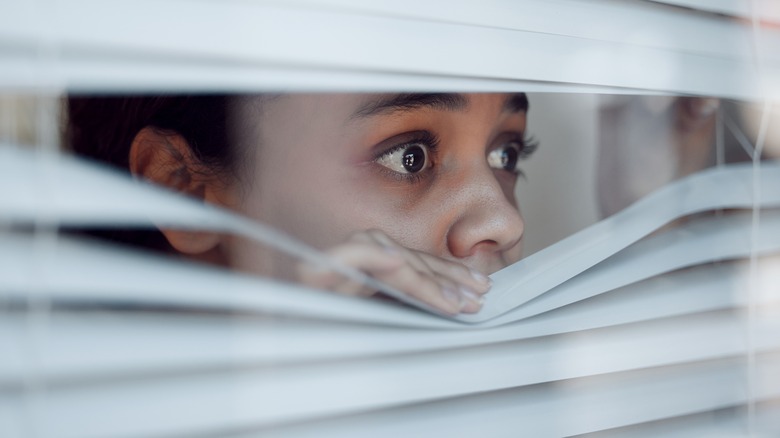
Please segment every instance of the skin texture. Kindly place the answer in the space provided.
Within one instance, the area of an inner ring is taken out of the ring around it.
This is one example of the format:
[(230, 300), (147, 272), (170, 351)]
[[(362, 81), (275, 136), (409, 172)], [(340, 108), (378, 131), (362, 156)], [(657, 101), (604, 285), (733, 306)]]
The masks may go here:
[[(143, 130), (131, 148), (131, 171), (159, 183), (224, 206), (275, 227), (331, 255), (335, 259), (359, 269), (449, 313), (477, 311), (490, 285), (487, 275), (521, 258), (523, 223), (513, 194), (518, 172), (501, 166), (495, 155), (522, 142), (526, 120), (525, 109), (507, 107), (513, 95), (501, 94), (458, 95), (452, 101), (376, 109), (393, 96), (360, 94), (299, 94), (243, 100), (235, 110), (244, 133), (241, 142), (247, 149), (240, 176), (230, 183), (202, 176), (181, 137)], [(260, 274), (300, 281), (312, 286), (353, 294), (373, 293), (331, 272), (318, 270), (254, 244), (228, 236), (162, 230), (174, 248), (193, 257)], [(427, 151), (428, 158), (418, 173), (406, 173), (402, 159), (411, 143)], [(162, 142), (177, 153), (166, 155), (153, 146)], [(438, 139), (435, 149), (425, 144), (432, 136)]]

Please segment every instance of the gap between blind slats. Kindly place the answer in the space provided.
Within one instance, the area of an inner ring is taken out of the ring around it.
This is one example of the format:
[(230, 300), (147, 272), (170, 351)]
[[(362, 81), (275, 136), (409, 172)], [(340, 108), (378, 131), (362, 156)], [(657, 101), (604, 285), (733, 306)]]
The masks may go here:
[(776, 252), (780, 243), (780, 212), (768, 209), (761, 217), (766, 219), (760, 232), (762, 240), (756, 247), (750, 244), (751, 213), (747, 212), (737, 213), (721, 217), (708, 217), (696, 218), (685, 224), (633, 244), (611, 256), (593, 267), (583, 271), (567, 281), (514, 308), (489, 322), (494, 325), (515, 321), (541, 313), (649, 278), (679, 269), (715, 261), (747, 257), (753, 252), (760, 254)]
[[(486, 318), (499, 312), (503, 309), (513, 309), (535, 298), (604, 260), (663, 225), (688, 214), (720, 208), (753, 208), (752, 186), (748, 180), (721, 172), (726, 169), (736, 171), (739, 167), (728, 166), (703, 171), (681, 180), (671, 183), (636, 202), (620, 212), (603, 220), (497, 272), (491, 276), (496, 286), (494, 298), (479, 314), (460, 316), (459, 320), (470, 321)], [(776, 166), (768, 163), (762, 166), (759, 184), (763, 187), (780, 187), (780, 173), (775, 172)], [(770, 207), (780, 200), (780, 190), (764, 190), (758, 203), (764, 207)], [(752, 170), (746, 169), (745, 177), (752, 178)]]
[[(361, 322), (365, 324), (457, 328), (457, 323), (424, 316), (394, 305), (318, 291), (178, 261), (112, 246), (85, 244), (65, 238), (42, 259), (36, 251), (32, 237), (7, 236), (0, 252), (0, 259), (9, 272), (0, 281), (0, 287), (6, 300), (13, 299), (24, 301), (33, 285), (41, 293), (61, 303), (104, 303), (108, 305), (169, 306), (286, 315)], [(761, 253), (776, 252), (780, 246), (780, 214), (776, 211), (766, 211), (757, 248), (750, 245), (747, 213), (700, 219), (636, 244), (613, 257), (500, 317), (481, 323), (483, 327), (497, 326), (519, 320), (601, 294), (625, 285), (691, 265), (727, 259), (746, 257), (753, 251)], [(38, 273), (44, 272), (48, 281), (41, 285), (30, 270), (33, 265)], [(487, 295), (488, 304), (495, 297)]]
[[(0, 218), (13, 223), (43, 220), (70, 226), (148, 227), (159, 226), (227, 231), (284, 249), (292, 247), (292, 254), (330, 266), (317, 252), (260, 224), (153, 187), (136, 183), (128, 178), (68, 157), (61, 157), (40, 161), (32, 154), (6, 147), (0, 149), (0, 183), (20, 189), (0, 193)], [(710, 169), (669, 185), (620, 212), (492, 275), (494, 283), (490, 298), (478, 315), (458, 315), (459, 320), (475, 323), (488, 321), (535, 298), (604, 260), (670, 221), (691, 213), (718, 208), (752, 207), (752, 193), (750, 189), (751, 166), (733, 165), (724, 168)], [(780, 165), (765, 163), (760, 174), (764, 188), (780, 186)], [(765, 190), (760, 203), (767, 207), (780, 204), (780, 191)], [(225, 274), (233, 282), (245, 281), (242, 277)], [(69, 284), (65, 275), (61, 284)], [(404, 300), (410, 299), (395, 291)]]

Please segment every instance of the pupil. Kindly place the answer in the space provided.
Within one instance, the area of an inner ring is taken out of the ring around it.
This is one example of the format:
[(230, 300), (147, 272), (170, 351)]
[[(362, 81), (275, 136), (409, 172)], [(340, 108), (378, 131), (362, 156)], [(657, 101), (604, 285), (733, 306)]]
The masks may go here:
[(406, 171), (413, 173), (419, 172), (425, 164), (425, 153), (421, 147), (417, 146), (410, 146), (404, 153), (402, 159), (402, 163)]
[(518, 153), (516, 149), (512, 148), (507, 148), (502, 151), (501, 159), (501, 163), (504, 170), (513, 171), (515, 170), (518, 158)]

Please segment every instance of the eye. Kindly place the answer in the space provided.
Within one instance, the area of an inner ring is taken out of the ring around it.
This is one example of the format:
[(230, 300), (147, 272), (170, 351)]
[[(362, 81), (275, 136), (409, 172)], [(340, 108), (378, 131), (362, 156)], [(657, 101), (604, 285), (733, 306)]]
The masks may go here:
[(521, 157), (521, 154), (523, 147), (522, 143), (515, 141), (510, 141), (503, 144), (497, 148), (489, 152), (487, 160), (490, 167), (515, 173), (518, 172), (517, 164)]
[(513, 134), (509, 137), (503, 137), (505, 140), (496, 143), (500, 145), (489, 152), (487, 158), (489, 166), (495, 169), (507, 171), (518, 175), (522, 175), (522, 171), (517, 167), (519, 162), (531, 156), (538, 146), (538, 142), (531, 137), (527, 138)]
[(376, 159), (377, 163), (395, 172), (402, 174), (416, 174), (431, 166), (429, 147), (423, 143), (415, 142), (399, 146), (385, 153)]

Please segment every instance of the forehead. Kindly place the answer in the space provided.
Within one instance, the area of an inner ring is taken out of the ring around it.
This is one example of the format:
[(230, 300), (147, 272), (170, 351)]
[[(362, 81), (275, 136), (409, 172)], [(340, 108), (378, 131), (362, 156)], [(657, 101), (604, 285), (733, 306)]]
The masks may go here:
[(356, 93), (320, 93), (316, 94), (293, 94), (277, 95), (265, 100), (264, 105), (268, 110), (289, 113), (296, 113), (303, 117), (326, 114), (333, 118), (340, 118), (347, 121), (359, 120), (376, 117), (401, 115), (420, 111), (467, 112), (479, 102), (481, 107), (509, 113), (525, 112), (528, 108), (528, 102), (525, 93)]

